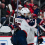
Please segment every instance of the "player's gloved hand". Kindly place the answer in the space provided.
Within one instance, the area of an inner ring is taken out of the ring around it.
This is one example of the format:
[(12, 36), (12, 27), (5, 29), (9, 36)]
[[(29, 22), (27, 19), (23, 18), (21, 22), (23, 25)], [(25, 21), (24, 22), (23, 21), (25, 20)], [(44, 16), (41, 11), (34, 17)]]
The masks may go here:
[(9, 25), (9, 26), (13, 31), (14, 27), (13, 25)]
[(40, 35), (38, 38), (38, 42), (40, 45), (43, 41), (43, 39)]

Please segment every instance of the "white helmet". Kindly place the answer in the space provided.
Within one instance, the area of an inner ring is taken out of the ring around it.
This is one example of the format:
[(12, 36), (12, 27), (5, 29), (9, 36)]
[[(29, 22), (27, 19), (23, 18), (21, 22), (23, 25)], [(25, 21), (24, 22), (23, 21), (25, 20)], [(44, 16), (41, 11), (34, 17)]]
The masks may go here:
[(30, 12), (28, 8), (22, 8), (20, 12), (23, 16), (24, 14), (25, 12), (26, 14)]

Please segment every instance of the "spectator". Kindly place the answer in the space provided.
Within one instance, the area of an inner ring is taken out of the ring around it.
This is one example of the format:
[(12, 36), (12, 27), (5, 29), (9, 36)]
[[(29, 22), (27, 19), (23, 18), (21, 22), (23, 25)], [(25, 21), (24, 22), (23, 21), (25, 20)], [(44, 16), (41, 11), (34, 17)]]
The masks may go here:
[[(19, 4), (18, 7), (18, 16), (20, 16), (20, 12), (23, 6)], [(16, 8), (15, 13), (17, 16), (17, 10)]]
[(33, 0), (31, 0), (29, 5), (32, 7), (34, 6)]
[[(21, 10), (23, 6), (19, 4), (18, 6), (18, 10), (20, 13), (20, 9)], [(15, 11), (17, 12), (17, 8)]]
[(33, 0), (31, 0), (32, 5), (33, 4)]
[(35, 4), (32, 4), (27, 1), (26, 1), (24, 5), (24, 7), (26, 7), (30, 10), (31, 14), (35, 12), (34, 11), (32, 7), (34, 6), (31, 6)]
[(24, 7), (26, 7), (30, 4), (29, 3), (28, 1), (24, 1)]
[(44, 14), (45, 10), (44, 8), (42, 11), (42, 14), (37, 18), (43, 19), (44, 17), (45, 12)]
[(33, 6), (34, 14), (37, 14), (38, 15), (39, 10), (38, 5), (34, 4), (36, 5)]
[(3, 4), (2, 2), (1, 9), (1, 22), (3, 23), (6, 19), (8, 17), (7, 12), (5, 6), (4, 2)]
[(31, 0), (29, 5), (30, 5), (31, 10), (32, 9), (34, 5), (33, 0)]
[(1, 17), (8, 17), (6, 14), (6, 10), (4, 2), (3, 4), (2, 2), (1, 11), (2, 9), (1, 13)]
[(30, 10), (31, 14), (34, 13), (33, 7), (32, 9), (31, 6), (28, 5), (27, 8)]
[(42, 14), (37, 18), (43, 19), (44, 15), (43, 11)]

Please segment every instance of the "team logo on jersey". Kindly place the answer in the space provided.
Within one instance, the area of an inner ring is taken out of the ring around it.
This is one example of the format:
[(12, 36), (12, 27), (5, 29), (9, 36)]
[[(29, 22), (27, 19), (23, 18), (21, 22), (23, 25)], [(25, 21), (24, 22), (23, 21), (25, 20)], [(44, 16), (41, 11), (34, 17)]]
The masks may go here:
[(36, 19), (30, 19), (30, 22), (28, 24), (31, 26), (36, 27), (37, 23), (36, 25)]

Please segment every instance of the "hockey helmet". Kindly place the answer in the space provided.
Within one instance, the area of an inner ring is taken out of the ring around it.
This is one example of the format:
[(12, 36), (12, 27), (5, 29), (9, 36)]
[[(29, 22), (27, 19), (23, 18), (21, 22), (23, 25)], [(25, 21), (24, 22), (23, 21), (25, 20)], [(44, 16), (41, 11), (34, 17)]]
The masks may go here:
[(20, 12), (23, 16), (24, 14), (25, 12), (25, 14), (30, 13), (29, 9), (27, 8), (22, 8)]

